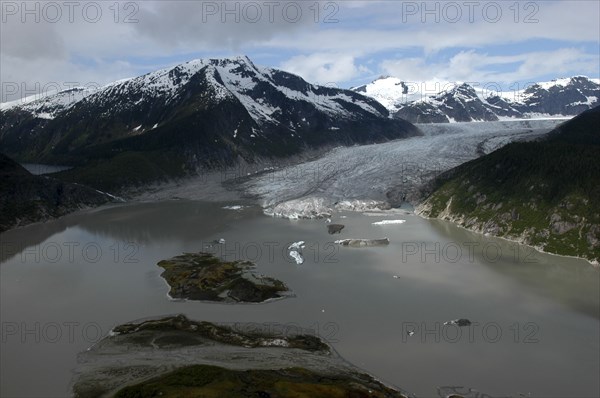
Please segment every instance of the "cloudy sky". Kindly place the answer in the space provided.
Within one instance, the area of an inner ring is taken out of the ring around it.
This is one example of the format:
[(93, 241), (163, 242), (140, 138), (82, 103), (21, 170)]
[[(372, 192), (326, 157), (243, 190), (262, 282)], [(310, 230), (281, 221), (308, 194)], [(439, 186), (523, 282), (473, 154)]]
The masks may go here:
[(1, 0), (0, 51), (0, 79), (2, 83), (1, 102), (57, 87), (98, 86), (119, 79), (135, 76), (196, 58), (247, 55), (258, 65), (277, 67), (299, 74), (310, 82), (348, 87), (369, 82), (381, 75), (393, 75), (410, 82), (435, 80), (473, 82), (483, 85), (494, 83), (506, 90), (513, 90), (527, 83), (580, 74), (598, 78), (600, 67), (600, 1), (443, 1), (439, 2), (405, 1), (165, 1), (81, 2), (77, 1), (29, 2)]

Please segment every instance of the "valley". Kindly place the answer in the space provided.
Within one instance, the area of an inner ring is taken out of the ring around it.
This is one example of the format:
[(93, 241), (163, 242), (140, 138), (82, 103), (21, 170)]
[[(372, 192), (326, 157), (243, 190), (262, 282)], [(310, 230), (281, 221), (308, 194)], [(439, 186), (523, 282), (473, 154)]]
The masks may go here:
[[(433, 74), (420, 85), (389, 75), (347, 90), (331, 83), (320, 84), (303, 68), (324, 54), (261, 66), (246, 56), (160, 59), (133, 76), (92, 87), (76, 86), (0, 104), (0, 311), (2, 316), (1, 397), (308, 397), (429, 397), (452, 398), (508, 397), (595, 397), (599, 395), (600, 237), (599, 193), (600, 80), (573, 73), (563, 78), (537, 81), (513, 91), (487, 90), (456, 78), (449, 82)], [(318, 74), (342, 73), (361, 74), (363, 82), (374, 71), (351, 60), (352, 68), (324, 65)]]

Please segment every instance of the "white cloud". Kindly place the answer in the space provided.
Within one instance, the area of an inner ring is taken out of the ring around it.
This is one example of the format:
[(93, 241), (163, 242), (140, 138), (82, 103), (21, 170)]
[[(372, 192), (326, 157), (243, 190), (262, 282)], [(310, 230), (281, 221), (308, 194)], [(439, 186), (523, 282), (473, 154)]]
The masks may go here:
[[(408, 81), (420, 82), (428, 80), (474, 82), (478, 82), (482, 84), (495, 83), (509, 83), (529, 80), (534, 82), (537, 77), (550, 74), (558, 77), (581, 73), (596, 77), (600, 66), (598, 56), (575, 48), (563, 48), (552, 51), (531, 52), (502, 56), (496, 56), (478, 52), (473, 50), (460, 52), (450, 58), (446, 62), (430, 63), (426, 58), (388, 59), (381, 62), (380, 67), (384, 73), (397, 76)], [(506, 64), (519, 64), (512, 67), (511, 71), (505, 72)]]
[[(369, 60), (387, 52), (387, 58), (401, 58), (396, 55), (409, 50), (412, 58), (395, 61), (391, 59), (382, 65), (383, 70), (395, 70), (400, 74), (422, 80), (438, 76), (450, 75), (467, 80), (472, 77), (513, 79), (519, 76), (533, 76), (537, 73), (588, 73), (598, 62), (574, 47), (581, 44), (598, 44), (600, 1), (550, 1), (532, 2), (539, 6), (535, 16), (537, 23), (522, 23), (528, 11), (521, 8), (517, 24), (508, 7), (514, 2), (502, 2), (504, 16), (498, 23), (487, 22), (479, 15), (474, 23), (422, 22), (420, 14), (405, 18), (402, 7), (408, 2), (390, 1), (321, 2), (319, 14), (315, 14), (313, 2), (279, 2), (272, 20), (264, 7), (257, 23), (249, 22), (253, 15), (241, 7), (237, 12), (239, 19), (224, 10), (224, 2), (157, 1), (152, 2), (133, 2), (140, 7), (133, 16), (139, 22), (127, 24), (114, 22), (113, 2), (103, 3), (103, 18), (94, 24), (81, 19), (81, 5), (75, 15), (75, 23), (61, 20), (57, 23), (21, 23), (20, 15), (7, 15), (8, 21), (0, 23), (0, 78), (1, 82), (60, 81), (108, 81), (134, 74), (148, 64), (156, 64), (156, 68), (195, 56), (270, 53), (279, 55), (268, 57), (270, 65), (278, 64), (312, 81), (329, 81), (342, 82), (361, 77), (370, 72), (358, 62), (370, 65)], [(494, 46), (516, 43), (526, 50), (526, 44), (537, 39), (547, 40), (556, 53), (553, 58), (517, 57), (511, 73), (500, 74), (492, 68), (492, 61), (509, 65), (509, 60), (485, 53)], [(432, 55), (441, 54), (443, 50), (461, 51), (447, 63), (431, 64)], [(292, 8), (285, 16), (282, 11), (287, 3), (301, 4), (303, 17), (293, 22)], [(332, 11), (339, 22), (331, 24), (315, 23), (315, 18), (321, 23)], [(210, 13), (205, 4), (215, 4), (219, 9)], [(337, 5), (339, 9), (324, 8), (330, 3)], [(119, 19), (128, 14), (121, 8)], [(570, 49), (558, 52), (559, 45)], [(249, 3), (231, 2), (243, 7)]]
[(310, 55), (301, 55), (295, 56), (282, 63), (280, 66), (283, 69), (299, 75), (310, 82), (324, 84), (351, 80), (362, 73), (370, 71), (364, 66), (355, 64), (355, 57), (351, 55), (328, 53), (315, 53)]
[[(370, 19), (368, 24), (349, 27), (342, 22), (326, 30), (313, 29), (305, 31), (293, 38), (276, 36), (263, 44), (277, 48), (287, 48), (307, 52), (315, 51), (326, 52), (347, 52), (367, 54), (401, 49), (420, 48), (427, 54), (450, 48), (483, 48), (489, 46), (523, 42), (539, 39), (581, 42), (598, 42), (600, 2), (580, 1), (564, 2), (554, 1), (552, 2), (535, 2), (540, 6), (535, 15), (536, 23), (525, 23), (524, 19), (529, 15), (524, 10), (520, 11), (517, 22), (509, 7), (515, 3), (503, 1), (503, 16), (498, 22), (492, 23), (479, 16), (474, 23), (469, 23), (466, 14), (459, 23), (450, 23), (441, 18), (439, 23), (427, 21), (423, 23), (420, 15), (412, 16), (403, 21), (402, 10), (402, 2), (388, 2), (388, 6), (382, 7), (378, 14), (378, 19)], [(360, 8), (354, 12), (363, 12)]]

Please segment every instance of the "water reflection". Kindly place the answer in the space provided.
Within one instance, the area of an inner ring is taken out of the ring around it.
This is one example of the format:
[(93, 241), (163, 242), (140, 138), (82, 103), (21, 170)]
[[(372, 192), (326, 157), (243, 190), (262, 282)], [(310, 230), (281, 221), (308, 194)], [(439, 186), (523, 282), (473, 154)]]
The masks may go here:
[[(0, 237), (29, 248), (19, 254), (3, 255), (0, 283), (2, 321), (19, 326), (52, 323), (96, 324), (106, 333), (114, 325), (147, 316), (182, 313), (193, 319), (220, 322), (276, 322), (321, 330), (343, 357), (376, 376), (422, 396), (435, 396), (438, 385), (472, 386), (491, 395), (517, 395), (516, 391), (534, 391), (537, 396), (595, 396), (599, 391), (597, 375), (600, 370), (598, 355), (598, 274), (587, 262), (542, 254), (520, 247), (532, 262), (516, 261), (510, 243), (480, 236), (444, 223), (409, 215), (391, 217), (407, 219), (405, 224), (381, 226), (371, 224), (380, 218), (351, 213), (334, 221), (345, 225), (341, 238), (390, 238), (390, 246), (358, 249), (330, 245), (338, 236), (328, 235), (325, 220), (289, 221), (262, 216), (259, 208), (246, 208), (241, 211), (224, 210), (219, 203), (174, 201), (113, 206), (7, 232)], [(286, 282), (297, 297), (262, 305), (223, 305), (207, 303), (169, 301), (157, 262), (185, 251), (201, 251), (203, 242), (224, 237), (227, 244), (215, 246), (234, 258), (256, 260), (258, 271)], [(2, 344), (2, 396), (67, 396), (70, 370), (76, 366), (76, 354), (90, 346), (89, 340), (33, 343), (29, 334), (23, 342), (18, 334), (7, 336), (8, 344)], [(463, 317), (482, 324), (494, 322), (501, 326), (504, 338), (494, 344), (483, 338), (479, 328), (474, 342), (421, 341), (420, 330), (408, 340), (402, 332), (407, 323), (428, 326)], [(50, 261), (49, 256), (30, 262), (32, 247), (64, 246), (67, 242), (96, 243), (104, 254), (95, 262), (79, 246), (73, 261)], [(538, 326), (537, 344), (514, 343), (513, 326), (517, 322), (521, 330), (529, 322)], [(304, 264), (298, 266), (287, 254), (287, 243), (305, 240)], [(459, 261), (453, 261), (452, 247), (474, 244), (472, 259), (466, 250)], [(127, 263), (125, 246), (132, 241), (139, 247), (132, 261)], [(493, 243), (499, 245), (503, 256), (490, 262), (493, 251), (482, 250)], [(570, 387), (563, 378), (577, 373), (579, 384)], [(435, 243), (449, 250), (435, 250)], [(274, 248), (273, 256), (268, 256), (270, 244)]]
[(580, 259), (557, 256), (541, 253), (532, 248), (502, 239), (496, 238), (490, 238), (455, 226), (448, 222), (437, 220), (429, 220), (433, 229), (449, 241), (457, 244), (462, 250), (461, 260), (470, 261), (469, 256), (471, 252), (477, 263), (487, 267), (495, 272), (520, 284), (525, 289), (563, 303), (576, 310), (596, 318), (600, 318), (600, 302), (596, 299), (600, 297), (600, 269), (593, 267), (589, 262)]

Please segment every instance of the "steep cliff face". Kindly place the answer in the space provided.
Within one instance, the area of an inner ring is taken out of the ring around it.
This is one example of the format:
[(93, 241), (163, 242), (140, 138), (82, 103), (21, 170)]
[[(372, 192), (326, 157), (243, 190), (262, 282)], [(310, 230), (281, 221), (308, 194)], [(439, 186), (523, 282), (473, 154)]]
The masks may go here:
[(416, 211), (423, 216), (448, 220), (475, 231), (513, 239), (551, 253), (578, 256), (594, 261), (600, 258), (600, 161), (600, 106), (584, 113), (561, 126), (539, 141), (512, 143), (490, 154), (462, 165), (444, 174), (437, 180), (433, 191)]

